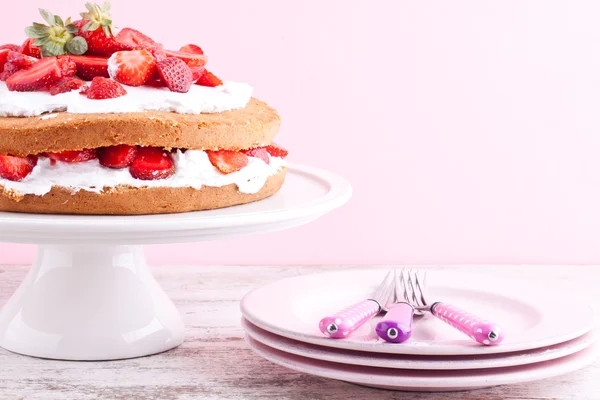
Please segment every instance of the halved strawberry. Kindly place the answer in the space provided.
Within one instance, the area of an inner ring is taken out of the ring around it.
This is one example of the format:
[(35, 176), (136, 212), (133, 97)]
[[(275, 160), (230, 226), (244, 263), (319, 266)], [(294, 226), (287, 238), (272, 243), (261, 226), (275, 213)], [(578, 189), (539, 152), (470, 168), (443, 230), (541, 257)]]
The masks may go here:
[(194, 44), (189, 44), (185, 46), (184, 46), (179, 50), (180, 52), (189, 53), (195, 54), (204, 55), (204, 53), (202, 49), (198, 46)]
[(50, 94), (54, 96), (62, 93), (66, 93), (75, 90), (80, 89), (85, 83), (81, 80), (75, 77), (64, 77), (49, 89)]
[(3, 50), (8, 49), (14, 51), (20, 51), (20, 46), (15, 44), (6, 44), (4, 45), (0, 45), (0, 50)]
[(284, 158), (288, 155), (288, 151), (273, 142), (269, 145), (264, 147), (265, 149), (271, 156), (276, 157)]
[(115, 98), (123, 96), (127, 94), (127, 91), (117, 82), (111, 79), (102, 77), (94, 77), (90, 85), (81, 90), (80, 94), (86, 95), (89, 99), (93, 99), (98, 100)]
[(37, 157), (35, 156), (20, 157), (5, 155), (0, 155), (0, 177), (13, 181), (20, 181), (30, 174), (33, 169), (37, 164)]
[(148, 50), (135, 50), (133, 51), (122, 51), (114, 53), (108, 60), (108, 70), (110, 77), (121, 83), (131, 86), (141, 86), (150, 80), (154, 73), (156, 65), (156, 60)]
[(161, 79), (172, 92), (187, 93), (194, 82), (192, 70), (188, 67), (186, 63), (179, 59), (175, 58), (168, 58), (164, 60), (156, 63), (156, 68)]
[(88, 161), (97, 158), (96, 149), (85, 149), (81, 150), (67, 151), (52, 153), (46, 153), (47, 157), (53, 160), (65, 162), (70, 163), (76, 163)]
[(220, 150), (216, 151), (206, 151), (207, 154), (212, 165), (225, 174), (233, 173), (240, 170), (248, 165), (249, 161), (247, 155), (243, 153), (229, 150)]
[(102, 27), (92, 31), (91, 30), (85, 31), (83, 29), (90, 21), (86, 19), (83, 19), (72, 22), (79, 30), (79, 36), (83, 37), (87, 42), (88, 48), (86, 55), (106, 56), (107, 57), (118, 51), (131, 50), (132, 47), (118, 41), (115, 36), (107, 36)]
[(165, 179), (173, 175), (175, 171), (174, 163), (169, 152), (160, 148), (154, 147), (141, 147), (138, 149), (137, 156), (129, 168), (130, 173), (134, 178), (144, 180), (150, 180)]
[(117, 145), (115, 146), (105, 147), (98, 149), (98, 158), (101, 165), (111, 168), (124, 168), (132, 164), (137, 154), (137, 146), (121, 145)]
[(217, 77), (205, 68), (204, 70), (200, 77), (196, 82), (197, 85), (205, 86), (210, 87), (215, 87), (219, 86), (223, 84), (222, 80)]
[(90, 56), (84, 56), (68, 55), (71, 59), (76, 65), (76, 75), (80, 78), (87, 81), (91, 81), (95, 77), (99, 76), (109, 78), (108, 69), (108, 58), (104, 57)]
[(57, 57), (46, 57), (38, 61), (30, 67), (19, 71), (15, 73), (6, 80), (6, 83), (9, 90), (14, 91), (35, 91), (47, 88), (52, 86), (62, 78), (62, 73)]
[(270, 158), (268, 153), (266, 149), (262, 147), (258, 147), (260, 148), (256, 148), (240, 151), (242, 152), (248, 156), (262, 159), (266, 164), (270, 164)]
[(25, 40), (25, 41), (21, 46), (18, 51), (23, 54), (33, 57), (37, 58), (41, 58), (41, 54), (40, 47), (34, 46), (36, 39), (32, 39), (30, 38)]
[(192, 53), (179, 51), (168, 50), (164, 50), (165, 55), (168, 57), (173, 57), (178, 58), (184, 61), (187, 65), (191, 67), (198, 66), (204, 66), (207, 62), (208, 58), (205, 55), (201, 54)]

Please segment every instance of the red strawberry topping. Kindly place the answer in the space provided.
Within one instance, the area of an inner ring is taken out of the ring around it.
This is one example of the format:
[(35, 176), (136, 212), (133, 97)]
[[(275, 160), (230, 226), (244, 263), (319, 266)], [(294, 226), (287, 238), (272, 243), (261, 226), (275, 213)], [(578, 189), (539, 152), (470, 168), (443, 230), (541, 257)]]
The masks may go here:
[(34, 46), (35, 40), (35, 39), (28, 38), (23, 44), (22, 44), (18, 51), (23, 54), (33, 57), (37, 58), (41, 58), (41, 54), (40, 47)]
[(151, 51), (157, 49), (162, 49), (162, 45), (156, 42), (152, 39), (144, 34), (134, 29), (130, 28), (124, 28), (117, 34), (116, 39), (125, 46), (133, 50), (138, 50), (145, 49)]
[(262, 147), (258, 147), (260, 148), (255, 148), (246, 150), (242, 150), (243, 153), (250, 157), (253, 157), (262, 159), (266, 164), (270, 164), (270, 158), (268, 153), (266, 149)]
[(15, 73), (6, 80), (6, 83), (9, 90), (14, 91), (35, 91), (44, 89), (53, 86), (62, 76), (61, 67), (56, 57), (46, 57), (38, 61), (30, 67), (19, 71)]
[(169, 152), (157, 147), (141, 147), (138, 149), (137, 156), (129, 168), (130, 173), (134, 178), (144, 180), (154, 180), (167, 178), (173, 175), (175, 170), (174, 163)]
[(204, 72), (204, 67), (190, 67), (191, 70), (193, 75), (192, 74), (192, 79), (194, 82), (198, 81)]
[(53, 86), (50, 89), (50, 94), (54, 96), (55, 95), (68, 92), (79, 89), (85, 84), (83, 81), (75, 77), (64, 77)]
[(187, 45), (182, 47), (179, 51), (185, 53), (190, 53), (195, 54), (204, 55), (204, 53), (202, 49), (198, 46), (193, 44), (189, 44)]
[(128, 93), (118, 82), (107, 78), (101, 77), (94, 77), (91, 83), (88, 87), (84, 87), (80, 93), (86, 95), (90, 99), (100, 100), (120, 97)]
[(46, 155), (52, 160), (60, 161), (70, 163), (76, 163), (88, 161), (97, 158), (96, 149), (85, 149), (81, 150), (66, 151), (54, 153), (47, 153)]
[(20, 70), (22, 69), (12, 64), (6, 63), (4, 66), (4, 70), (0, 75), (0, 81), (5, 81), (11, 76)]
[(191, 67), (198, 66), (204, 66), (207, 62), (208, 58), (204, 55), (200, 54), (180, 51), (164, 50), (165, 55), (168, 57), (173, 57), (178, 58), (184, 61), (187, 65)]
[(113, 54), (108, 61), (108, 70), (111, 77), (121, 83), (131, 86), (141, 86), (150, 80), (154, 73), (156, 65), (156, 61), (152, 54), (146, 50), (136, 50), (134, 51), (120, 51)]
[(97, 76), (109, 78), (108, 69), (108, 58), (103, 57), (89, 56), (84, 56), (68, 55), (71, 59), (76, 65), (76, 75), (80, 78), (87, 81), (91, 81), (95, 77)]
[(200, 77), (196, 82), (197, 85), (205, 86), (210, 87), (215, 87), (219, 86), (223, 84), (222, 80), (217, 77), (209, 71), (205, 69)]
[(156, 67), (159, 75), (161, 79), (172, 92), (187, 93), (194, 82), (192, 70), (188, 67), (186, 63), (177, 58), (166, 58), (165, 60), (157, 62)]
[(17, 67), (20, 69), (28, 68), (38, 61), (38, 59), (15, 51), (9, 51), (6, 57), (6, 63), (10, 63)]
[(98, 149), (98, 158), (101, 165), (111, 168), (125, 168), (132, 164), (137, 154), (137, 146), (121, 145), (117, 145), (115, 146), (105, 147)]
[(14, 51), (20, 51), (20, 47), (19, 45), (11, 44), (8, 44), (4, 45), (0, 45), (0, 50), (3, 50), (8, 49)]
[(273, 142), (269, 145), (264, 147), (266, 148), (265, 149), (271, 156), (276, 157), (284, 158), (288, 155), (288, 151)]
[(243, 153), (229, 150), (220, 150), (216, 151), (206, 151), (207, 154), (212, 165), (225, 174), (232, 173), (238, 171), (247, 166), (249, 161), (247, 155)]
[(76, 63), (72, 60), (70, 56), (65, 56), (58, 58), (58, 60), (59, 66), (61, 70), (61, 76), (64, 77), (72, 77), (75, 75), (77, 66), (76, 67)]
[(37, 163), (37, 156), (18, 157), (5, 155), (0, 155), (0, 177), (13, 181), (20, 181), (30, 174)]
[(5, 63), (6, 63), (9, 52), (13, 50), (7, 49), (1, 49), (0, 52), (0, 73), (3, 72)]
[(132, 47), (118, 41), (115, 36), (107, 36), (103, 29), (101, 27), (95, 30), (84, 31), (83, 29), (89, 21), (85, 19), (80, 20), (72, 22), (79, 30), (79, 36), (83, 37), (86, 41), (88, 46), (87, 55), (103, 56), (107, 57), (118, 51), (130, 50)]

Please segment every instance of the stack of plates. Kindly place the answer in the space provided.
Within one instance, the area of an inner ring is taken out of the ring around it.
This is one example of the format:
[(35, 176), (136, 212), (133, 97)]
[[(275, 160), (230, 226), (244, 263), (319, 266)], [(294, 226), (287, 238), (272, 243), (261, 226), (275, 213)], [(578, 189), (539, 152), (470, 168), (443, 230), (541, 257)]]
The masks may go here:
[(345, 339), (326, 339), (317, 327), (321, 318), (369, 297), (388, 271), (372, 270), (335, 272), (289, 278), (262, 287), (244, 296), (241, 306), (247, 342), (257, 354), (277, 364), (306, 373), (368, 386), (398, 390), (429, 391), (462, 390), (525, 382), (557, 376), (582, 368), (595, 360), (599, 345), (595, 344), (594, 313), (587, 305), (570, 303), (561, 296), (495, 278), (439, 271), (430, 272), (428, 276), (428, 302), (444, 301), (499, 324), (504, 329), (505, 341), (498, 346), (481, 346), (431, 315), (415, 318), (412, 338), (403, 344), (390, 344), (379, 339), (374, 331), (376, 318)]

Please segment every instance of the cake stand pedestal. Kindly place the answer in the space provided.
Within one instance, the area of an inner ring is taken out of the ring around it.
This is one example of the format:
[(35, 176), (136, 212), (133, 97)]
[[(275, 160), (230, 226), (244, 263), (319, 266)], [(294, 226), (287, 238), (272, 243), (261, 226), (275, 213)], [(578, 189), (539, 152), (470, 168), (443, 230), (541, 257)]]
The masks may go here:
[(159, 353), (180, 345), (184, 339), (184, 324), (175, 306), (155, 280), (145, 262), (142, 244), (209, 240), (281, 230), (305, 224), (344, 204), (351, 197), (351, 187), (344, 179), (323, 170), (301, 166), (290, 166), (284, 187), (275, 195), (259, 202), (216, 210), (166, 215), (132, 216), (85, 216), (0, 213), (0, 242), (40, 244), (36, 261), (22, 284), (0, 311), (0, 346), (12, 352), (38, 357), (69, 360), (106, 360), (130, 358)]

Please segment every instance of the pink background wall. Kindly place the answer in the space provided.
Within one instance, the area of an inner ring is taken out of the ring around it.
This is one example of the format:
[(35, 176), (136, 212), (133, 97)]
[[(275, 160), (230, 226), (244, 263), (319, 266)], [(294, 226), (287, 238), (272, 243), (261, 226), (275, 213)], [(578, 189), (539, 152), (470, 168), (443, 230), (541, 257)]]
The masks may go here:
[[(285, 122), (278, 141), (292, 150), (290, 160), (326, 168), (345, 176), (354, 184), (355, 196), (347, 206), (308, 226), (276, 234), (234, 240), (148, 248), (153, 263), (247, 263), (251, 264), (366, 263), (600, 263), (600, 6), (594, 1), (339, 1), (328, 0), (294, 1), (269, 0), (165, 1), (171, 7), (149, 8), (158, 1), (113, 1), (115, 24), (135, 27), (174, 48), (192, 41), (202, 46), (210, 57), (210, 66), (221, 77), (253, 83), (257, 95), (278, 108)], [(22, 29), (37, 17), (36, 4), (63, 16), (78, 14), (85, 0), (71, 1), (46, 0), (13, 2), (14, 12), (0, 26), (0, 42), (22, 41)], [(31, 262), (29, 246), (0, 245), (0, 262)]]

